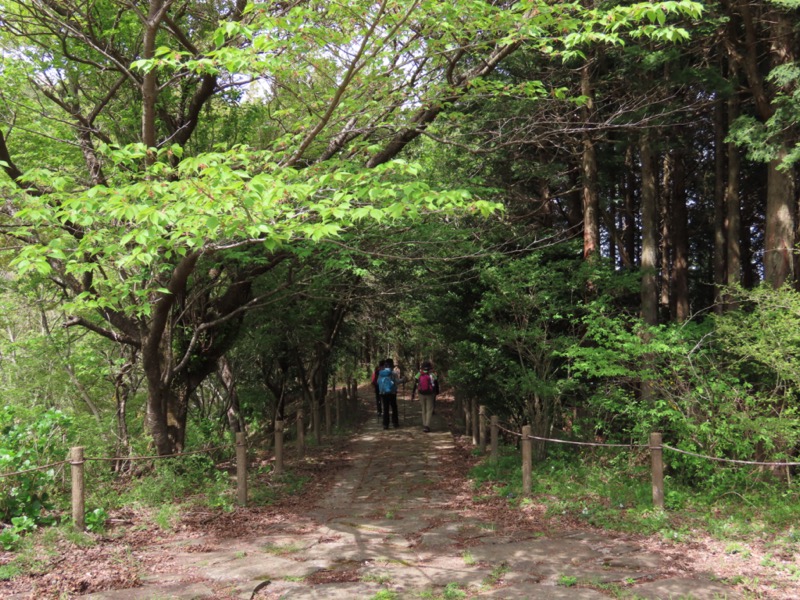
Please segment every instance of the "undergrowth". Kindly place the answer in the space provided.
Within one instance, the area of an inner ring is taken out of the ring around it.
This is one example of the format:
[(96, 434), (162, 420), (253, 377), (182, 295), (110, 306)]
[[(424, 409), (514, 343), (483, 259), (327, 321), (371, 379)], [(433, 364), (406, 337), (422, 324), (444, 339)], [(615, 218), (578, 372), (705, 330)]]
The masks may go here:
[(648, 456), (630, 457), (604, 450), (587, 453), (556, 449), (543, 461), (533, 466), (531, 498), (523, 497), (520, 453), (514, 448), (504, 448), (496, 463), (488, 458), (473, 468), (469, 474), (475, 486), (483, 495), (489, 492), (507, 499), (510, 506), (517, 507), (533, 502), (545, 506), (547, 515), (554, 517), (567, 516), (594, 526), (615, 531), (651, 535), (656, 533), (673, 542), (689, 539), (692, 531), (702, 531), (717, 539), (734, 541), (758, 538), (800, 547), (800, 485), (777, 480), (769, 475), (738, 469), (725, 473), (723, 469), (705, 485), (688, 485), (669, 475), (665, 477), (665, 510), (654, 510)]

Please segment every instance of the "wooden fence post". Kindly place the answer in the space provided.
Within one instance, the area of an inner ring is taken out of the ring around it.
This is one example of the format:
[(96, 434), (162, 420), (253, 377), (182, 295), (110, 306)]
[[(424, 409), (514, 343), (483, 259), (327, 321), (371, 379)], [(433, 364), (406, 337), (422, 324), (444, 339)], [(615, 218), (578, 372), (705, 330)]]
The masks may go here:
[(297, 411), (296, 421), (297, 433), (297, 454), (300, 459), (304, 458), (305, 454), (305, 442), (304, 438), (305, 434), (305, 429), (303, 409), (300, 407)]
[(247, 450), (245, 442), (245, 434), (242, 432), (236, 432), (236, 445), (237, 499), (238, 505), (243, 507), (247, 505), (247, 497), (248, 493), (247, 486)]
[(650, 434), (651, 465), (652, 473), (652, 486), (653, 504), (655, 508), (664, 509), (664, 491), (663, 468), (662, 434), (654, 432)]
[(472, 431), (472, 424), (471, 403), (471, 399), (467, 398), (463, 405), (464, 412), (465, 428), (465, 435), (470, 435)]
[(282, 474), (284, 469), (283, 460), (284, 426), (283, 420), (275, 420), (275, 462), (273, 474), (276, 475)]
[(72, 497), (72, 515), (75, 528), (79, 531), (84, 531), (85, 527), (85, 508), (84, 451), (84, 447), (73, 447), (70, 454)]
[(499, 425), (499, 416), (493, 415), (490, 420), (491, 424), (490, 429), (490, 455), (493, 462), (497, 461), (499, 457), (498, 441)]
[(532, 488), (532, 440), (530, 439), (531, 429), (531, 425), (526, 425), (522, 427), (522, 438), (521, 442), (522, 456), (522, 477), (523, 495), (530, 496)]
[(480, 405), (479, 410), (479, 449), (481, 454), (485, 454), (487, 443), (487, 419), (486, 415), (487, 411), (487, 407), (484, 405)]

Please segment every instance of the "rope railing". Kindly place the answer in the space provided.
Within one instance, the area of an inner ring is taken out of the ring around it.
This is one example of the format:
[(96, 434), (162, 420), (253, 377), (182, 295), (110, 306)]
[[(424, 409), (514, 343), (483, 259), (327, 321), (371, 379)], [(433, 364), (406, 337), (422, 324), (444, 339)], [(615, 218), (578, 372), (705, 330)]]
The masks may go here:
[[(673, 447), (662, 443), (661, 448), (677, 453), (717, 462), (750, 466), (777, 467), (791, 467), (800, 466), (800, 462), (764, 461), (752, 461), (710, 456)], [(647, 444), (630, 443), (626, 444), (594, 442), (585, 442), (573, 440), (567, 440), (530, 435), (526, 438), (533, 440), (563, 444), (581, 446), (639, 449), (648, 449), (652, 447)], [(522, 434), (501, 425), (498, 429), (508, 434), (521, 438)], [(505, 422), (504, 425), (511, 426)]]
[[(531, 435), (528, 435), (526, 439), (570, 445), (596, 447), (624, 448), (633, 449), (645, 449), (650, 447), (645, 444), (628, 443), (628, 444), (609, 443), (597, 442), (588, 442), (573, 440), (567, 440), (555, 438), (549, 438)], [(521, 438), (523, 434), (510, 430), (505, 427), (499, 426), (500, 430), (508, 434)]]
[(218, 450), (235, 448), (236, 444), (227, 444), (225, 445), (185, 452), (176, 453), (167, 455), (134, 456), (128, 457), (124, 456), (116, 457), (84, 457), (83, 461), (90, 462), (94, 461), (101, 462), (107, 462), (130, 461), (132, 462), (146, 460), (153, 460), (179, 457), (210, 453)]
[[(236, 454), (236, 471), (237, 501), (242, 507), (247, 505), (247, 440), (244, 433), (238, 432), (235, 443), (164, 455), (123, 456), (113, 457), (84, 457), (84, 447), (73, 447), (67, 460), (59, 461), (16, 471), (0, 473), (0, 480), (29, 473), (44, 471), (70, 464), (72, 480), (72, 511), (75, 527), (79, 530), (85, 529), (85, 497), (84, 470), (87, 462), (119, 462), (153, 460), (177, 458), (235, 448)], [(315, 435), (319, 438), (323, 418), (326, 432), (330, 434), (335, 421), (335, 426), (339, 429), (343, 411), (352, 414), (358, 401), (357, 389), (354, 381), (352, 386), (344, 387), (325, 397), (321, 403), (314, 403), (310, 411), (311, 421)], [(283, 415), (283, 419), (276, 419), (273, 435), (275, 439), (273, 475), (282, 475), (284, 467), (284, 446), (283, 441), (286, 424), (293, 424), (296, 428), (298, 444), (297, 454), (298, 458), (304, 457), (305, 445), (304, 435), (306, 410), (302, 402), (294, 402)]]
[[(664, 504), (663, 450), (711, 461), (736, 465), (776, 468), (784, 468), (800, 466), (800, 462), (778, 461), (752, 461), (710, 456), (673, 447), (662, 443), (661, 433), (652, 433), (648, 444), (634, 443), (608, 443), (558, 439), (532, 435), (530, 425), (523, 426), (521, 433), (512, 429), (513, 425), (500, 421), (498, 415), (491, 415), (487, 407), (483, 405), (479, 407), (473, 402), (465, 407), (468, 428), (472, 425), (473, 443), (480, 446), (481, 451), (485, 451), (487, 430), (489, 428), (491, 443), (491, 459), (496, 460), (498, 456), (497, 438), (500, 431), (510, 436), (520, 438), (522, 447), (522, 473), (523, 493), (527, 495), (531, 494), (532, 466), (532, 451), (531, 442), (536, 441), (585, 447), (610, 448), (623, 448), (631, 450), (649, 450), (651, 454), (651, 469), (653, 484), (653, 501), (655, 506), (663, 509)], [(487, 426), (490, 419), (491, 427)]]
[(617, 448), (640, 449), (649, 448), (649, 446), (642, 444), (636, 444), (632, 443), (628, 444), (606, 443), (598, 442), (584, 442), (572, 440), (567, 440), (552, 438), (546, 438), (532, 435), (528, 435), (527, 438), (533, 440), (579, 446), (602, 447)]
[(778, 467), (785, 467), (800, 466), (800, 462), (785, 462), (763, 461), (749, 461), (734, 459), (730, 459), (722, 457), (714, 457), (676, 448), (663, 444), (661, 448), (678, 453), (717, 462), (753, 466)]
[(11, 472), (0, 473), (0, 479), (13, 476), (21, 475), (34, 472), (40, 471), (44, 471), (49, 469), (67, 464), (70, 464), (70, 461), (64, 460), (23, 470)]

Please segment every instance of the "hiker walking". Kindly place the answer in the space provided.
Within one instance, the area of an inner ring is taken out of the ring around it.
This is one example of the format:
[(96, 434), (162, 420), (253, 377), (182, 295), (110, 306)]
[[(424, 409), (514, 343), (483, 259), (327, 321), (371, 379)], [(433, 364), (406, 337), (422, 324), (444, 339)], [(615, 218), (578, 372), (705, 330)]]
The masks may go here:
[(411, 397), (412, 401), (418, 391), (421, 405), (423, 432), (430, 432), (430, 424), (433, 413), (435, 398), (439, 388), (438, 378), (430, 361), (424, 361), (421, 366), (420, 371), (415, 375), (413, 388)]
[(405, 382), (400, 375), (399, 369), (396, 370), (392, 359), (388, 357), (383, 363), (383, 368), (379, 371), (377, 379), (380, 394), (382, 402), (383, 426), (385, 430), (389, 428), (390, 419), (395, 428), (399, 428), (399, 420), (397, 398), (397, 394), (398, 384)]
[(384, 361), (381, 361), (374, 370), (372, 374), (371, 382), (374, 389), (377, 411), (377, 415), (382, 415), (382, 401), (378, 383), (379, 372), (383, 369), (384, 365)]

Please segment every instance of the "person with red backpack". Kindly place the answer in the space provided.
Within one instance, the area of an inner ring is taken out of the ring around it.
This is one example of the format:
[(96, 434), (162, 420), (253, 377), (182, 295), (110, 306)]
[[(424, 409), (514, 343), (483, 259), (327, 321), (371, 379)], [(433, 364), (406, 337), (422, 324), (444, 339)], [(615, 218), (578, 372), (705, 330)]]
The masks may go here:
[(436, 394), (439, 392), (439, 384), (437, 376), (430, 361), (424, 361), (421, 366), (420, 370), (415, 377), (411, 398), (413, 400), (417, 392), (419, 392), (422, 414), (422, 423), (424, 432), (430, 432), (430, 426)]

